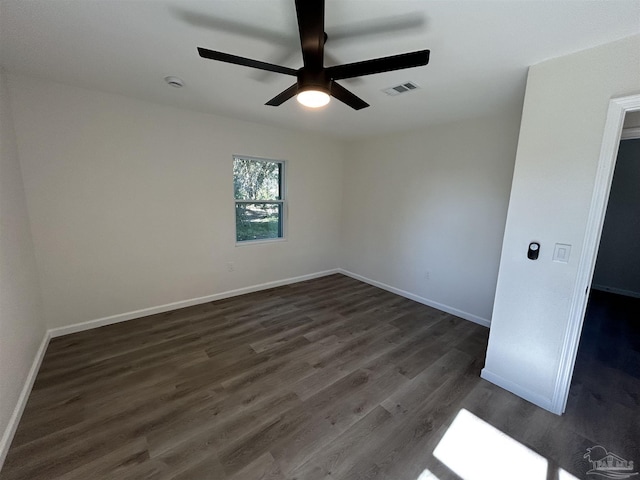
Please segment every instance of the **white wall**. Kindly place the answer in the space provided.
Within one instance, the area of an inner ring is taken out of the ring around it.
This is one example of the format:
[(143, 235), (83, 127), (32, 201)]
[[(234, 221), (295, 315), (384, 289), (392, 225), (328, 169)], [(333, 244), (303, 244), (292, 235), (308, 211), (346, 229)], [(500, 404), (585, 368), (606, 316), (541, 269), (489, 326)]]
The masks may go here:
[[(547, 408), (551, 405), (558, 375), (561, 352), (568, 323), (569, 307), (576, 281), (577, 261), (580, 257), (595, 178), (609, 101), (611, 97), (640, 91), (640, 37), (636, 36), (588, 50), (548, 61), (530, 68), (528, 79), (510, 202), (505, 232), (486, 363), (483, 376)], [(568, 264), (552, 262), (554, 243), (572, 244), (572, 249)], [(534, 240), (542, 244), (538, 261), (529, 261), (526, 256), (527, 245)]]
[(420, 131), (369, 138), (353, 143), (348, 147), (345, 166), (343, 221), (343, 250), (342, 263), (348, 271), (404, 291), (465, 318), (486, 324), (490, 321), (500, 251), (514, 162), (520, 117), (519, 107), (510, 111), (496, 116), (435, 126)]
[(10, 107), (4, 75), (0, 74), (0, 469), (13, 434), (11, 419), (39, 346), (44, 339), (45, 329), (33, 247)]
[[(20, 155), (48, 326), (59, 327), (259, 284), (304, 275), (338, 267), (343, 144), (321, 136), (285, 130), (152, 104), (116, 95), (87, 90), (21, 76), (8, 77)], [(232, 159), (233, 153), (287, 160), (289, 210), (286, 242), (235, 247)], [(227, 262), (235, 262), (235, 271), (227, 272)]]
[(638, 247), (640, 235), (640, 139), (623, 140), (620, 145), (603, 228), (592, 286), (599, 289), (640, 298), (640, 251)]

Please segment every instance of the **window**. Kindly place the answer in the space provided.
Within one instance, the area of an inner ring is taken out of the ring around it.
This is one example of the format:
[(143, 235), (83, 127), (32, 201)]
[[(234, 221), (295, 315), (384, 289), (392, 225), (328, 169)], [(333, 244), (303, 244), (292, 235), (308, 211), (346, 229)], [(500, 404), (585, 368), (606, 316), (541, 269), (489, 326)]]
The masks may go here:
[(283, 238), (284, 188), (283, 190), (284, 162), (246, 157), (234, 156), (233, 172), (234, 176), (234, 190), (236, 221), (236, 242), (259, 240)]

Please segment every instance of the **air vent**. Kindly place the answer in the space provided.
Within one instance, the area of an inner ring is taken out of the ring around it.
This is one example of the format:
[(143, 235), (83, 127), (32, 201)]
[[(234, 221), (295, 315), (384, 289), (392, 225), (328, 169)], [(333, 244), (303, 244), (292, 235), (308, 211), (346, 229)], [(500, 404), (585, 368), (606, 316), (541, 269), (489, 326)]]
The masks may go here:
[(421, 88), (413, 82), (406, 82), (395, 86), (384, 89), (383, 92), (391, 96), (393, 96), (408, 92), (416, 89)]

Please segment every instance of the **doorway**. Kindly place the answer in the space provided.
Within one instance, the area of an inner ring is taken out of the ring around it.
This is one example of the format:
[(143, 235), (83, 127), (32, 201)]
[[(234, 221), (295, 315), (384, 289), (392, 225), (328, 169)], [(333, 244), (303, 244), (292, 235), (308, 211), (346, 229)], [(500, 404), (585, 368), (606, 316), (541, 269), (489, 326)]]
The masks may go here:
[(637, 420), (637, 412), (640, 407), (640, 250), (640, 135), (635, 139), (621, 140), (616, 162), (585, 315), (565, 415), (575, 418), (578, 434), (598, 444), (605, 444), (619, 455), (634, 455), (640, 445), (640, 424)]
[(640, 94), (619, 98), (615, 98), (610, 101), (603, 137), (600, 158), (597, 171), (591, 205), (588, 216), (584, 242), (580, 255), (574, 291), (570, 304), (569, 320), (562, 347), (561, 358), (552, 403), (551, 410), (559, 414), (565, 412), (586, 310), (600, 241), (620, 142), (626, 116), (640, 111)]
[(638, 138), (622, 139), (620, 144), (598, 251), (592, 283), (592, 289), (628, 297), (640, 298), (640, 252), (637, 248), (640, 244), (640, 134)]

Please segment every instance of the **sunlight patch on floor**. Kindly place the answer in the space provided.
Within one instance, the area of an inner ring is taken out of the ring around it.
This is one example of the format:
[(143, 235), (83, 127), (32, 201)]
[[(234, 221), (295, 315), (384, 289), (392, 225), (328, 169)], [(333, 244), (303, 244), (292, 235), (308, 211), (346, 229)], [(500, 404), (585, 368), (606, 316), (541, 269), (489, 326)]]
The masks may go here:
[(462, 408), (434, 451), (434, 455), (449, 468), (465, 480), (512, 480), (516, 477), (520, 480), (547, 480), (548, 463), (546, 459), (466, 410)]
[(437, 476), (427, 469), (426, 468), (416, 480), (439, 480)]

